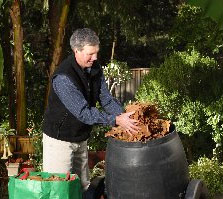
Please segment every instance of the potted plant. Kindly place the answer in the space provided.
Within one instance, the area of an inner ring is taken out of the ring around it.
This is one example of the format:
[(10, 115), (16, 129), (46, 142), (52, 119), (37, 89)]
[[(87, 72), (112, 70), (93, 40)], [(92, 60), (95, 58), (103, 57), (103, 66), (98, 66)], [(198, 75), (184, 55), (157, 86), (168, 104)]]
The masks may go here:
[(109, 92), (113, 94), (114, 92), (115, 87), (123, 82), (124, 82), (131, 79), (132, 78), (132, 74), (129, 67), (128, 66), (126, 62), (121, 62), (114, 59), (111, 59), (110, 63), (109, 63), (105, 66), (103, 66), (103, 69), (107, 85), (108, 85)]
[(18, 159), (9, 158), (9, 160), (5, 163), (7, 164), (5, 164), (8, 171), (8, 176), (12, 176), (17, 175), (20, 171), (24, 170), (28, 171), (32, 172), (30, 171), (35, 171), (32, 158), (27, 159), (29, 160), (24, 161), (23, 158), (16, 158)]
[(91, 135), (88, 141), (88, 147), (89, 153), (88, 151), (89, 161), (89, 168), (91, 169), (99, 162), (105, 160), (105, 153), (107, 142), (107, 138), (105, 137), (105, 133), (109, 131), (112, 128), (108, 126), (95, 125), (92, 130)]
[(21, 166), (21, 162), (19, 161), (15, 161), (11, 162), (10, 160), (6, 162), (6, 165), (5, 163), (8, 172), (8, 176), (13, 176), (18, 174)]

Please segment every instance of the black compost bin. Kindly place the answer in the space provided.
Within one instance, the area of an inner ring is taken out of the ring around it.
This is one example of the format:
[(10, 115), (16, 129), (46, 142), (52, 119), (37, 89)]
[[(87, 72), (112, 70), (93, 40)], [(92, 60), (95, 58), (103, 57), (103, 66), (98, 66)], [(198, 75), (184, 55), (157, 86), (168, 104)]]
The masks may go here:
[(175, 199), (184, 198), (185, 193), (189, 180), (188, 164), (187, 162), (185, 153), (180, 139), (173, 124), (170, 129), (170, 133), (164, 137), (146, 142), (147, 143), (137, 142), (127, 142), (118, 140), (113, 138), (109, 138), (106, 153), (106, 166), (105, 183), (108, 199)]

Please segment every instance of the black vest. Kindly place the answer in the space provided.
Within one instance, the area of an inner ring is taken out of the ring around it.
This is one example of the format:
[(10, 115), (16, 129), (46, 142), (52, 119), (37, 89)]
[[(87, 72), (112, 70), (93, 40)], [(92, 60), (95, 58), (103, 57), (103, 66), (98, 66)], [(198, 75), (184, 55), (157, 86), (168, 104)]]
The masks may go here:
[[(44, 116), (43, 129), (44, 133), (51, 137), (61, 140), (71, 142), (78, 142), (83, 141), (89, 138), (92, 126), (85, 124), (80, 121), (72, 114), (69, 111), (60, 100), (51, 85), (50, 93), (48, 100), (48, 106), (45, 112)], [(98, 100), (99, 102), (99, 97), (101, 85), (102, 70), (96, 62), (92, 65), (90, 74), (87, 76), (81, 68), (77, 63), (73, 54), (63, 61), (54, 73), (52, 77), (53, 79), (56, 75), (61, 74), (66, 75), (79, 90), (87, 101), (90, 107), (95, 107)]]

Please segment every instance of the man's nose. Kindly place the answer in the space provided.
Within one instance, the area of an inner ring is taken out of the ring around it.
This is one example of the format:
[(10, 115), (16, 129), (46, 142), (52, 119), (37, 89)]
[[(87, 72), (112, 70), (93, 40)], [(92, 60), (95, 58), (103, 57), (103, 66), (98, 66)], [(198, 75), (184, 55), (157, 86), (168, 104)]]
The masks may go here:
[(95, 55), (92, 55), (92, 60), (97, 60), (97, 54), (93, 54)]

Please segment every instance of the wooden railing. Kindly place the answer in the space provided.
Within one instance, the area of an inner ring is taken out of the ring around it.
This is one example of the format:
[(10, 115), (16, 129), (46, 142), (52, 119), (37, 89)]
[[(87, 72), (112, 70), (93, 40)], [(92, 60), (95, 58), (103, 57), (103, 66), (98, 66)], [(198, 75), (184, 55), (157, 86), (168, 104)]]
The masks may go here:
[(115, 92), (115, 96), (122, 104), (130, 100), (134, 100), (134, 98), (135, 94), (141, 83), (144, 75), (148, 73), (149, 72), (149, 68), (133, 68), (135, 69), (131, 69), (132, 73), (132, 79), (121, 84), (117, 86), (116, 85)]

